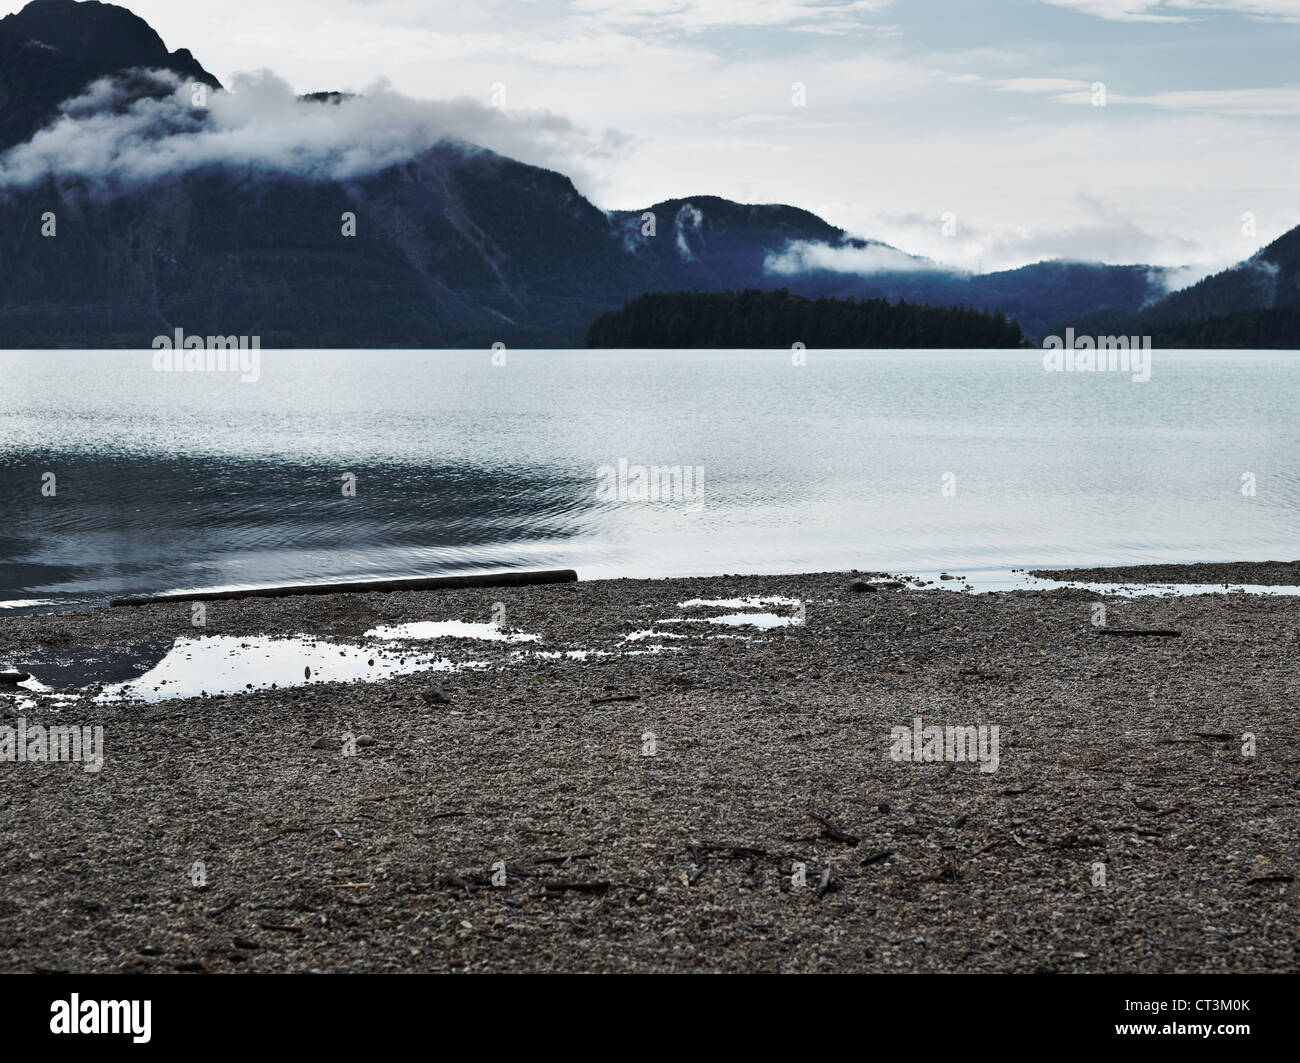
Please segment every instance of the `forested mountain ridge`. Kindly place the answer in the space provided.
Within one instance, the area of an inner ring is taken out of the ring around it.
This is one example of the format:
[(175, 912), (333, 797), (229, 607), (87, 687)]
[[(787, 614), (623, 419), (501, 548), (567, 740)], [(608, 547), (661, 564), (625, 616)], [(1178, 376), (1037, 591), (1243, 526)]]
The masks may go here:
[(1060, 336), (1068, 326), (1081, 335), (1114, 335), (1151, 336), (1153, 347), (1266, 348), (1300, 349), (1300, 228), (1291, 230), (1248, 259), (1136, 312), (1119, 307), (1064, 319), (1052, 330)]

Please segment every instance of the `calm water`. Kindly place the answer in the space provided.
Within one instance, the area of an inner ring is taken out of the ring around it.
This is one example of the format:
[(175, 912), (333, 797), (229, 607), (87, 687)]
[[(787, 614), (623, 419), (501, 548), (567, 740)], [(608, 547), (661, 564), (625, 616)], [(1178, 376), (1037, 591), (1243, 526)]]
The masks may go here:
[[(928, 573), (948, 570), (991, 585), (1016, 566), (1300, 558), (1300, 372), (1291, 353), (1156, 353), (1148, 384), (1117, 373), (1046, 373), (1038, 352), (809, 352), (806, 366), (794, 367), (787, 352), (511, 352), (496, 366), (487, 352), (270, 352), (262, 352), (261, 380), (242, 384), (235, 374), (155, 373), (149, 352), (0, 352), (0, 603), (81, 606), (121, 593), (423, 574), (501, 567), (575, 567), (582, 577), (794, 572), (853, 568)], [(698, 500), (639, 502), (599, 497), (597, 468), (631, 465), (704, 468)], [(1258, 493), (1243, 496), (1243, 473), (1255, 474)], [(342, 494), (347, 472), (356, 476), (355, 498)], [(46, 472), (55, 473), (53, 498), (41, 492)]]

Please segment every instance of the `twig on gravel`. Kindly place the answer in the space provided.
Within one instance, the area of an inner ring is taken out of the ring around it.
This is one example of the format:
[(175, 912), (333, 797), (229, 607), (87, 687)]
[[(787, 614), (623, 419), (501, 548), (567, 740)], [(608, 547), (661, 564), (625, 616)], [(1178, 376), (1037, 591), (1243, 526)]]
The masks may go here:
[(823, 826), (823, 836), (850, 846), (855, 846), (859, 844), (860, 839), (843, 831), (828, 819), (816, 813), (810, 813), (811, 817)]

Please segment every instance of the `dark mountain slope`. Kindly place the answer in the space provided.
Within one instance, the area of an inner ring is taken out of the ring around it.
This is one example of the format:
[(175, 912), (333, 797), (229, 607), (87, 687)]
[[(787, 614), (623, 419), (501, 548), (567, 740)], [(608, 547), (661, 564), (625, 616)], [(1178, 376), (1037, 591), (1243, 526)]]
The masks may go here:
[[(955, 273), (873, 241), (855, 239), (809, 212), (783, 205), (745, 205), (708, 195), (654, 204), (656, 234), (642, 236), (642, 211), (602, 212), (581, 195), (566, 176), (446, 140), (409, 162), (358, 180), (328, 181), (214, 168), (108, 192), (68, 178), (0, 190), (0, 345), (141, 346), (179, 326), (191, 334), (258, 335), (266, 345), (341, 346), (580, 345), (592, 320), (642, 293), (693, 290), (787, 289), (798, 295), (879, 298), (1003, 311), (1033, 336), (1055, 319), (1117, 305), (1135, 311), (1160, 289), (1145, 268), (1049, 263), (978, 277)], [(170, 52), (147, 24), (120, 7), (76, 0), (38, 0), (0, 22), (0, 151), (26, 140), (95, 78), (145, 67), (164, 68), (216, 87), (216, 80), (185, 50)], [(769, 263), (795, 243), (878, 251), (892, 271), (862, 275), (820, 270), (792, 274), (769, 273)], [(123, 99), (168, 91), (166, 84), (136, 72)], [(58, 214), (57, 238), (42, 237), (39, 220), (46, 210)], [(339, 105), (345, 95), (321, 92), (306, 99), (322, 107)], [(354, 239), (339, 232), (344, 210), (358, 215)]]
[(1061, 336), (1068, 325), (1081, 335), (1126, 335), (1151, 336), (1155, 347), (1223, 347), (1300, 349), (1300, 246), (1300, 227), (1288, 232), (1246, 261), (1173, 294), (1138, 312), (1119, 306), (1095, 314), (1073, 316), (1061, 320), (1054, 331)]
[(35, 0), (19, 12), (0, 19), (0, 151), (26, 141), (56, 116), (60, 102), (78, 95), (95, 79), (133, 67), (169, 69), (182, 76), (216, 87), (220, 84), (185, 48), (171, 53), (145, 21), (124, 8), (108, 4), (70, 0)]

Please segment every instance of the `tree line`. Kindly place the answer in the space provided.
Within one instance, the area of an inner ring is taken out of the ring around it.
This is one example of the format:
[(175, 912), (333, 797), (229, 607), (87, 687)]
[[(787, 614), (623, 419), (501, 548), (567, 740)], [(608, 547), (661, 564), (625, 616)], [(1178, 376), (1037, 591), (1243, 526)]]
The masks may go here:
[(961, 306), (939, 307), (882, 299), (803, 298), (785, 290), (751, 291), (649, 293), (628, 301), (621, 309), (602, 314), (591, 325), (585, 338), (588, 348), (788, 348), (797, 343), (816, 348), (1006, 348), (1026, 346), (1020, 326), (1000, 311), (990, 312)]

